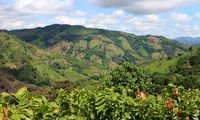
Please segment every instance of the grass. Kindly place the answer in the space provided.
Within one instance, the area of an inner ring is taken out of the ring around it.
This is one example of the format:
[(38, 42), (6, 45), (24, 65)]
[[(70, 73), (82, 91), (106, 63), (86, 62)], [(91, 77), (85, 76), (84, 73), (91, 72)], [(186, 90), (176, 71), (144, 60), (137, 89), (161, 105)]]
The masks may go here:
[(124, 37), (120, 37), (119, 40), (121, 40), (121, 42), (123, 49), (128, 50), (132, 50), (132, 49), (129, 43)]
[(65, 79), (63, 80), (67, 80), (74, 81), (72, 82), (78, 81), (82, 79), (86, 79), (87, 77), (71, 69), (67, 69), (65, 72)]
[(62, 80), (66, 78), (64, 77), (58, 73), (51, 69), (50, 68), (49, 64), (47, 63), (37, 63), (35, 64), (36, 66), (34, 67), (37, 67), (38, 71), (44, 74), (47, 74), (50, 78), (52, 81), (57, 80)]
[(166, 74), (170, 73), (170, 67), (175, 67), (175, 64), (176, 66), (178, 59), (179, 61), (179, 57), (175, 57), (177, 58), (173, 58), (170, 60), (162, 60), (154, 62), (151, 64), (146, 66), (145, 69), (148, 73), (152, 74), (156, 72), (159, 73)]
[(140, 46), (138, 50), (139, 53), (143, 56), (148, 57), (148, 52), (142, 47), (144, 46)]

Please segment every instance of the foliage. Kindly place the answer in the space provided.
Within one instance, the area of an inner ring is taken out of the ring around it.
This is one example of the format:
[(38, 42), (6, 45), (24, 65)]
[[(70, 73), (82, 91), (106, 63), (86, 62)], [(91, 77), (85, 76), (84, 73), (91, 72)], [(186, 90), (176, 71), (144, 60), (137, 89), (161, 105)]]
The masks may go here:
[(145, 91), (150, 87), (151, 81), (149, 77), (145, 74), (143, 70), (140, 69), (133, 64), (131, 63), (126, 62), (122, 65), (117, 67), (106, 77), (105, 81), (105, 85), (109, 86), (109, 87), (113, 86), (115, 87), (122, 86), (128, 89), (135, 91), (139, 89)]
[(23, 64), (19, 69), (18, 68), (16, 74), (16, 78), (21, 81), (26, 83), (35, 84), (39, 86), (46, 85), (50, 85), (50, 83), (49, 78), (41, 76), (37, 71), (37, 69), (33, 67), (30, 63), (25, 63), (27, 64)]
[[(133, 90), (136, 89), (129, 86), (128, 85), (134, 80), (132, 79), (125, 78), (127, 81), (125, 85), (123, 81), (112, 81), (113, 83), (104, 86), (95, 90), (87, 90), (83, 89), (81, 90), (75, 89), (69, 93), (63, 89), (60, 90), (56, 99), (54, 102), (48, 102), (46, 98), (42, 96), (38, 96), (34, 97), (30, 95), (27, 89), (25, 88), (20, 89), (16, 94), (12, 94), (2, 93), (0, 97), (0, 119), (19, 120), (64, 120), (68, 119), (73, 120), (75, 119), (80, 120), (86, 120), (90, 119), (99, 120), (129, 120), (127, 119), (136, 120), (149, 120), (172, 119), (181, 120), (186, 119), (197, 120), (200, 116), (200, 91), (197, 89), (188, 90), (183, 87), (178, 87), (174, 85), (170, 84), (165, 87), (160, 95), (155, 96), (146, 92), (143, 92), (139, 90)], [(129, 73), (132, 72), (136, 75), (142, 72), (136, 67), (132, 64), (128, 63), (125, 63), (122, 68), (124, 70)], [(135, 76), (135, 79), (141, 78), (139, 76)], [(119, 71), (119, 67), (113, 71)], [(134, 86), (140, 86), (139, 83)], [(111, 75), (116, 76), (112, 72)]]
[(62, 89), (68, 94), (73, 90), (76, 88), (77, 88), (77, 84), (74, 83), (67, 80), (62, 80), (64, 81), (55, 81), (51, 87), (46, 89), (47, 91), (48, 92), (44, 92), (44, 90), (40, 90), (40, 89), (35, 91), (34, 93), (37, 95), (39, 93), (44, 94), (44, 96), (46, 96), (49, 101), (55, 101), (56, 97), (57, 98), (59, 90)]
[(169, 60), (164, 60), (156, 61), (146, 66), (145, 69), (150, 75), (152, 79), (152, 81), (158, 88), (161, 87), (157, 90), (159, 91), (163, 88), (162, 87), (170, 83), (172, 83), (178, 86), (183, 86), (187, 89), (191, 88), (198, 89), (200, 88), (200, 65), (200, 51), (199, 47), (197, 47), (192, 49), (192, 51), (185, 54), (181, 56), (173, 58)]
[[(18, 93), (10, 95), (5, 93), (3, 93), (0, 99), (0, 109), (5, 109), (8, 111), (8, 115), (6, 117), (5, 113), (0, 113), (2, 119), (3, 115), (5, 117), (12, 120), (19, 120), (23, 119), (27, 120), (31, 119), (35, 120), (42, 119), (44, 120), (55, 119), (63, 120), (68, 119), (84, 119), (82, 120), (91, 119), (106, 119), (108, 120), (113, 119), (117, 120), (126, 119), (172, 119), (181, 120), (189, 117), (191, 120), (198, 119), (199, 115), (200, 107), (199, 109), (200, 101), (199, 97), (200, 95), (200, 90), (187, 90), (182, 87), (178, 87), (178, 91), (174, 95), (175, 86), (169, 85), (165, 92), (165, 96), (161, 96), (145, 95), (142, 91), (141, 93), (137, 93), (137, 97), (129, 96), (127, 95), (129, 91), (125, 88), (122, 89), (122, 93), (115, 92), (115, 87), (107, 88), (100, 90), (91, 91), (85, 90), (74, 90), (69, 94), (65, 93), (63, 89), (61, 89), (57, 98), (56, 102), (49, 102), (43, 97), (34, 97), (30, 96), (26, 88), (22, 88)], [(169, 104), (169, 99), (174, 102)], [(169, 109), (169, 105), (171, 106)]]

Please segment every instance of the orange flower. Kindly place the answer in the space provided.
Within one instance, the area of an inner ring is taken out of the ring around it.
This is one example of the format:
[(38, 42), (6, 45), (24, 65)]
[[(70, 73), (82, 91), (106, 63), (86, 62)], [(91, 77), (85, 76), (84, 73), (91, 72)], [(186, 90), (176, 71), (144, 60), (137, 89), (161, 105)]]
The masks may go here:
[(173, 108), (173, 103), (171, 98), (169, 98), (168, 107), (169, 110), (172, 110)]
[(140, 90), (137, 90), (137, 95), (141, 95), (141, 94)]
[(145, 100), (146, 99), (146, 95), (142, 92), (141, 93), (142, 100)]
[(189, 120), (189, 116), (188, 118), (187, 116), (185, 120)]
[(5, 117), (9, 116), (8, 115), (8, 110), (7, 109), (3, 107), (3, 112)]
[(178, 117), (179, 116), (182, 114), (182, 110), (180, 108), (177, 113)]
[(177, 95), (178, 93), (178, 88), (175, 88), (175, 92), (174, 90), (173, 95)]
[(136, 97), (137, 99), (139, 95), (140, 97), (141, 93), (138, 89), (137, 91)]

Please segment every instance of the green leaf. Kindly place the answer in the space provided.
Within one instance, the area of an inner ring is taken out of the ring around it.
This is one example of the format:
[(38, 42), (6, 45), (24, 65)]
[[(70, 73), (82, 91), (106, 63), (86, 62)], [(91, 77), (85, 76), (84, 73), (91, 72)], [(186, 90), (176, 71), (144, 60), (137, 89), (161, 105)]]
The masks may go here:
[(68, 118), (72, 120), (77, 120), (77, 116), (76, 115), (72, 115)]
[[(2, 120), (2, 119), (4, 116), (4, 114), (0, 112), (0, 120)], [(0, 108), (0, 110), (1, 110), (1, 109)]]
[(125, 113), (126, 118), (130, 119), (131, 118), (129, 113)]
[(17, 93), (19, 95), (23, 95), (27, 93), (27, 88), (25, 87), (21, 88)]

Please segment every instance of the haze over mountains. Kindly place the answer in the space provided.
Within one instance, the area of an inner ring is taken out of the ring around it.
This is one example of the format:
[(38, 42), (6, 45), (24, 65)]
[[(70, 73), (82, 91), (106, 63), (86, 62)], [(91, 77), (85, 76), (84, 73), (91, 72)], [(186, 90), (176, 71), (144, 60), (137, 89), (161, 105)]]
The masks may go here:
[(180, 43), (192, 45), (196, 45), (200, 44), (200, 37), (177, 37), (179, 38), (174, 38), (174, 40), (178, 41)]

